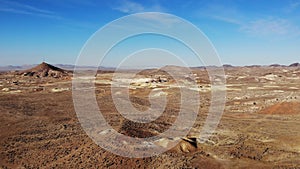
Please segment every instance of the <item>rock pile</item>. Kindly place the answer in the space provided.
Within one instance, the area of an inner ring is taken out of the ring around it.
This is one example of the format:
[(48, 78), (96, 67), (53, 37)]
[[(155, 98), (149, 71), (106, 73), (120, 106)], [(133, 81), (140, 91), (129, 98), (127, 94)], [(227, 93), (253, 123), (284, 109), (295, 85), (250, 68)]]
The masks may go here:
[(161, 83), (168, 82), (168, 79), (163, 77), (157, 76), (159, 77), (154, 78), (149, 81), (145, 82), (148, 83)]

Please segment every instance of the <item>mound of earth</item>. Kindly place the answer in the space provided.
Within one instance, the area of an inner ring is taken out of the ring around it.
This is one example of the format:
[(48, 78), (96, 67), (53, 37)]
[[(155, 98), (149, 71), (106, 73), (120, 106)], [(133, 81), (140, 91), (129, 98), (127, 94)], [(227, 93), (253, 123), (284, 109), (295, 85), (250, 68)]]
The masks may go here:
[(282, 102), (270, 106), (260, 111), (261, 114), (272, 114), (285, 115), (300, 114), (300, 102)]
[(226, 68), (232, 68), (235, 67), (229, 64), (223, 64), (223, 67)]
[(288, 66), (290, 67), (300, 67), (300, 63), (293, 63)]
[(273, 64), (269, 65), (269, 67), (284, 67), (284, 65), (276, 64)]
[(62, 69), (54, 66), (44, 62), (32, 68), (21, 72), (22, 75), (25, 76), (32, 76), (40, 78), (43, 77), (49, 77), (58, 78), (67, 77), (69, 75), (68, 71)]

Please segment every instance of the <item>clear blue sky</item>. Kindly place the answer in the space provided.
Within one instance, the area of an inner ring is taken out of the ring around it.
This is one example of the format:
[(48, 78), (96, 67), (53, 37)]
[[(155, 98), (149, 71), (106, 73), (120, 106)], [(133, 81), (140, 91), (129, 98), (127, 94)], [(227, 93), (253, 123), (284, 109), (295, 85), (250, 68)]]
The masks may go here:
[(51, 63), (74, 64), (78, 54), (86, 41), (93, 33), (106, 24), (120, 17), (137, 12), (147, 12), (151, 11), (160, 12), (164, 12), (176, 15), (185, 19), (193, 23), (205, 33), (215, 46), (223, 63), (237, 65), (266, 64), (278, 63), (281, 64), (288, 64), (300, 61), (300, 0), (221, 0), (217, 1), (197, 0), (150, 0), (146, 1), (122, 0), (0, 0), (0, 56), (1, 60), (0, 65), (12, 65), (33, 64), (41, 62), (45, 56), (46, 61)]

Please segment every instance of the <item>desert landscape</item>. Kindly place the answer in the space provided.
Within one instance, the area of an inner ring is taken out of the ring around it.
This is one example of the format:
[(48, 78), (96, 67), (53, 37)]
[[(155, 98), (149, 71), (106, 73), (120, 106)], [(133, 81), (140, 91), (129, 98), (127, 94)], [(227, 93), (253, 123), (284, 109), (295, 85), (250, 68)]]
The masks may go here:
[[(298, 62), (287, 66), (282, 65), (256, 66), (238, 66), (224, 65), (227, 95), (225, 109), (221, 120), (212, 136), (205, 143), (200, 143), (197, 139), (207, 116), (211, 98), (211, 87), (207, 72), (205, 67), (191, 67), (193, 74), (182, 76), (181, 82), (189, 84), (190, 76), (195, 77), (198, 88), (187, 88), (200, 93), (200, 106), (195, 123), (187, 136), (182, 138), (166, 138), (156, 143), (163, 147), (173, 140), (180, 140), (178, 144), (170, 150), (162, 154), (146, 158), (128, 158), (116, 155), (105, 150), (92, 141), (81, 127), (75, 112), (72, 97), (72, 71), (59, 68), (43, 62), (35, 67), (24, 70), (1, 71), (0, 76), (0, 110), (1, 114), (0, 123), (0, 168), (141, 168), (296, 168), (300, 168), (300, 66)], [(119, 92), (129, 90), (131, 103), (136, 109), (145, 110), (150, 107), (149, 96), (150, 91), (156, 97), (167, 96), (167, 105), (162, 115), (151, 123), (138, 123), (130, 121), (119, 114), (112, 100), (112, 92), (111, 87), (114, 70), (99, 70), (95, 78), (95, 92), (100, 110), (108, 123), (118, 132), (131, 137), (147, 137), (156, 135), (169, 128), (177, 117), (180, 106), (180, 92), (175, 80), (162, 69), (147, 69), (138, 73), (132, 81), (130, 87), (119, 86)], [(179, 66), (167, 66), (163, 68), (181, 71)], [(125, 80), (130, 69), (119, 72)], [(107, 133), (101, 131), (100, 136)]]

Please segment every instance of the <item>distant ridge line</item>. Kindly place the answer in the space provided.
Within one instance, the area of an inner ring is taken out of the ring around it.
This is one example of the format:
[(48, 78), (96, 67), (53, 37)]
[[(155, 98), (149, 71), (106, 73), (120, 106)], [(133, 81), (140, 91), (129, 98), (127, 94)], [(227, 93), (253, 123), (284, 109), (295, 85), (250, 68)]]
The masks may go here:
[[(237, 66), (229, 64), (223, 64), (224, 69), (225, 68), (244, 67), (249, 67), (247, 68), (256, 67), (300, 67), (300, 63), (298, 62), (293, 63), (288, 65), (277, 64), (263, 65), (251, 65)], [(39, 65), (40, 64), (33, 64), (29, 65), (16, 65), (0, 66), (0, 71), (21, 71), (32, 68)], [(52, 66), (54, 66), (58, 68), (67, 70), (69, 71), (74, 70), (75, 67), (80, 70), (80, 69), (84, 70), (88, 70), (97, 68), (96, 66), (78, 66), (70, 64), (52, 64)], [(99, 68), (98, 66), (98, 70), (114, 70), (117, 68), (113, 67), (109, 67), (101, 66)], [(215, 67), (219, 67), (217, 66), (209, 65), (211, 66), (194, 66), (189, 68), (200, 68)], [(130, 69), (139, 69), (134, 67), (133, 67), (131, 68), (127, 68)], [(165, 65), (168, 66), (172, 66), (172, 65)], [(43, 63), (45, 63), (44, 61)]]

